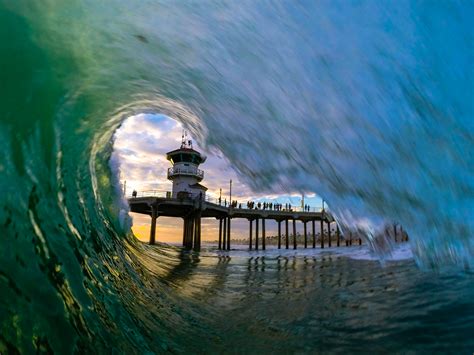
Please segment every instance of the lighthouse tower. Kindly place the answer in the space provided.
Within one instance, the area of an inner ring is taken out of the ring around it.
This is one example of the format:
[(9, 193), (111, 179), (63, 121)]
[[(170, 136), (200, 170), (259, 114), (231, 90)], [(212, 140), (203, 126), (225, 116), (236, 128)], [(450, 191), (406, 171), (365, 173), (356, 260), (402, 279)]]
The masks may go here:
[(167, 153), (167, 159), (171, 162), (172, 166), (168, 170), (167, 178), (173, 182), (172, 193), (172, 198), (195, 198), (201, 196), (204, 200), (207, 188), (199, 183), (204, 179), (204, 172), (198, 168), (200, 164), (205, 163), (206, 157), (199, 152), (193, 149), (192, 140), (187, 140), (187, 133), (183, 132), (181, 146), (179, 149), (171, 151)]

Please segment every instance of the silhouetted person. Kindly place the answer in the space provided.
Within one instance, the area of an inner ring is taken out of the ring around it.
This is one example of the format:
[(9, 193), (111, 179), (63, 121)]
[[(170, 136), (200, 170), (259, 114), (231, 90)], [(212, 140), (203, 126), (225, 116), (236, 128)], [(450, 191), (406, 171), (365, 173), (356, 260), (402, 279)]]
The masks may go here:
[(135, 190), (133, 190), (132, 195), (133, 198), (136, 198), (137, 196), (137, 191)]

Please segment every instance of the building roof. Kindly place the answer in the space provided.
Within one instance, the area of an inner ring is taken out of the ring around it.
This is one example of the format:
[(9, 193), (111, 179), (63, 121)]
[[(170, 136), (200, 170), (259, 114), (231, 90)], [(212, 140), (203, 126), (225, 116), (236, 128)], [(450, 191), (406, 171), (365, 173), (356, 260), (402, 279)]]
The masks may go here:
[(191, 148), (180, 148), (166, 153), (166, 156), (167, 160), (171, 160), (173, 156), (177, 155), (178, 154), (191, 154), (199, 157), (200, 162), (199, 163), (199, 164), (204, 163), (207, 157), (199, 152)]

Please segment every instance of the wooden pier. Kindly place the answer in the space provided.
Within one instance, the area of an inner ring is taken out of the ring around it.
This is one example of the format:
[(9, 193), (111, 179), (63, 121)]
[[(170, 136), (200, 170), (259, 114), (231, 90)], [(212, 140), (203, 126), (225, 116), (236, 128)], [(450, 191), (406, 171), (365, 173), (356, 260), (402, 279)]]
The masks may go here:
[[(289, 223), (292, 223), (293, 240), (292, 245), (293, 249), (297, 249), (296, 226), (297, 221), (304, 224), (304, 247), (308, 248), (308, 231), (307, 224), (311, 222), (312, 229), (311, 233), (312, 247), (316, 248), (316, 239), (315, 222), (319, 220), (321, 233), (326, 222), (328, 233), (328, 245), (331, 246), (330, 225), (336, 221), (330, 213), (324, 211), (318, 212), (308, 212), (285, 210), (253, 209), (228, 207), (206, 201), (202, 199), (185, 199), (154, 197), (137, 197), (128, 199), (131, 212), (149, 215), (151, 217), (150, 244), (154, 244), (156, 239), (156, 221), (159, 216), (183, 218), (183, 247), (189, 249), (200, 250), (201, 244), (201, 218), (216, 218), (219, 222), (218, 248), (222, 250), (231, 250), (231, 220), (238, 218), (249, 220), (249, 249), (266, 249), (266, 220), (275, 220), (278, 224), (278, 248), (281, 248), (282, 233), (281, 223), (285, 223), (286, 238), (285, 248), (289, 249)], [(321, 238), (321, 247), (324, 248), (324, 238)], [(255, 221), (255, 237), (253, 233), (253, 225)], [(339, 231), (337, 227), (337, 234), (339, 237)], [(261, 236), (259, 233), (261, 225)]]
[[(304, 236), (304, 249), (311, 245), (316, 249), (316, 222), (319, 221), (320, 237), (320, 249), (325, 247), (324, 223), (327, 224), (327, 246), (332, 247), (331, 224), (336, 222), (333, 215), (323, 209), (319, 211), (309, 211), (305, 206), (304, 211), (293, 210), (289, 204), (284, 210), (281, 204), (278, 209), (272, 208), (266, 208), (267, 204), (263, 204), (264, 208), (249, 208), (237, 208), (235, 203), (233, 206), (220, 205), (221, 197), (217, 200), (220, 204), (209, 202), (206, 194), (207, 188), (201, 184), (205, 173), (197, 167), (206, 161), (206, 157), (192, 147), (192, 141), (187, 139), (187, 135), (184, 131), (180, 148), (167, 152), (167, 158), (173, 166), (168, 169), (167, 178), (173, 182), (172, 191), (166, 192), (166, 197), (146, 196), (138, 197), (135, 189), (128, 200), (131, 212), (149, 215), (151, 217), (150, 244), (155, 244), (156, 236), (156, 220), (161, 216), (183, 218), (183, 235), (182, 244), (185, 249), (201, 250), (201, 218), (215, 218), (219, 220), (218, 248), (222, 250), (231, 250), (231, 232), (232, 220), (238, 218), (249, 220), (249, 249), (266, 249), (266, 220), (275, 220), (278, 225), (278, 249), (282, 249), (282, 225), (284, 221), (285, 239), (285, 248), (290, 249), (290, 222), (293, 236), (292, 245), (293, 250), (298, 247), (296, 228), (297, 222), (303, 224)], [(336, 223), (336, 245), (340, 247), (341, 237), (339, 227)], [(350, 238), (344, 238), (347, 247), (352, 245), (352, 232), (348, 232)], [(310, 223), (312, 243), (308, 244), (308, 223)], [(229, 201), (232, 202), (232, 180), (230, 180)], [(395, 240), (397, 242), (397, 230), (394, 224)], [(357, 238), (359, 246), (362, 239)], [(253, 207), (253, 203), (247, 205)]]

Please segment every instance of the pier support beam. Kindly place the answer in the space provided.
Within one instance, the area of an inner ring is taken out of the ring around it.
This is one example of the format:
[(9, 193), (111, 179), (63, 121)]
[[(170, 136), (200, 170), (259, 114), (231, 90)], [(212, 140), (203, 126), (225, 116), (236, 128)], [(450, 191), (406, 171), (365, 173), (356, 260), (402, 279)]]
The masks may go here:
[(324, 223), (322, 218), (320, 221), (320, 243), (321, 249), (324, 249)]
[(194, 222), (194, 232), (193, 245), (193, 249), (196, 251), (200, 251), (201, 241), (201, 215), (202, 214), (198, 213), (195, 215)]
[(329, 221), (327, 222), (328, 234), (328, 247), (329, 247), (333, 246), (330, 244), (332, 243), (331, 240), (331, 226)]
[(228, 217), (227, 235), (227, 250), (230, 250), (231, 246), (230, 242), (231, 234), (231, 217)]
[(312, 223), (312, 247), (315, 248), (316, 246), (316, 242), (315, 225), (315, 221), (313, 218)]
[(252, 233), (253, 225), (253, 221), (251, 218), (249, 221), (249, 250), (252, 250), (253, 247), (252, 242)]
[(187, 245), (188, 227), (188, 220), (187, 218), (183, 218), (183, 247), (186, 247)]
[(186, 217), (184, 220), (184, 233), (183, 231), (184, 237), (184, 247), (187, 249), (191, 249), (193, 248), (193, 244), (194, 224), (194, 218), (192, 217)]
[(255, 239), (255, 250), (258, 250), (259, 248), (258, 242), (259, 236), (259, 220), (257, 217), (256, 221), (256, 225), (255, 232), (256, 230)]
[(222, 250), (226, 250), (226, 246), (227, 228), (227, 219), (225, 216), (223, 219), (223, 231), (222, 246)]
[(185, 246), (186, 238), (186, 220), (187, 219), (183, 218), (183, 235), (182, 244), (183, 248)]
[(285, 226), (286, 238), (285, 243), (286, 241), (286, 249), (289, 249), (289, 232), (288, 219), (286, 219), (285, 222)]
[(265, 250), (266, 248), (266, 237), (265, 222), (265, 218), (262, 218), (262, 250)]
[(304, 248), (307, 248), (307, 221), (305, 221), (303, 222), (304, 226)]
[(192, 249), (193, 239), (194, 222), (193, 218), (188, 218), (187, 238), (186, 243), (186, 248), (188, 249)]
[(340, 231), (338, 226), (336, 222), (336, 231), (337, 243), (337, 247), (340, 247)]
[(281, 249), (281, 222), (279, 219), (278, 224), (278, 249)]
[(150, 207), (152, 208), (151, 223), (150, 236), (149, 243), (150, 245), (154, 245), (155, 244), (156, 234), (156, 229), (157, 211), (157, 207), (153, 205)]
[(222, 218), (219, 218), (219, 225), (218, 248), (220, 251), (222, 248), (222, 227), (223, 223)]
[(297, 220), (293, 219), (293, 249), (297, 249), (296, 230), (296, 221)]

